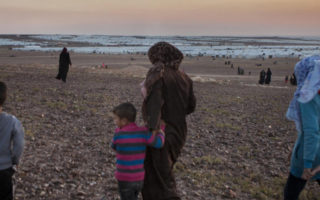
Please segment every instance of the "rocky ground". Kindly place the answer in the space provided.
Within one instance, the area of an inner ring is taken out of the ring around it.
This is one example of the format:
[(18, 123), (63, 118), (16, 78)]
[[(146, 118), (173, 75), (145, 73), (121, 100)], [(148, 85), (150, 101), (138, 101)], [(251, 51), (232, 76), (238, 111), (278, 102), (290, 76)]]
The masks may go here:
[[(24, 125), (26, 142), (24, 154), (16, 176), (16, 199), (101, 199), (104, 195), (107, 200), (118, 199), (117, 184), (113, 175), (115, 168), (115, 155), (110, 147), (114, 126), (110, 113), (112, 108), (122, 102), (130, 101), (140, 108), (142, 102), (139, 85), (143, 78), (124, 73), (106, 73), (105, 69), (92, 70), (84, 68), (71, 70), (66, 84), (54, 79), (57, 68), (49, 65), (39, 67), (32, 65), (2, 65), (0, 67), (0, 80), (6, 82), (9, 88), (9, 97), (3, 110), (17, 116)], [(181, 156), (175, 166), (175, 173), (179, 191), (183, 200), (248, 199), (281, 199), (282, 192), (288, 172), (289, 163), (287, 157), (296, 137), (294, 124), (286, 120), (284, 116), (295, 87), (285, 86), (279, 81), (268, 87), (260, 87), (244, 81), (233, 80), (222, 82), (195, 82), (194, 88), (197, 99), (197, 111), (188, 117), (188, 138)], [(319, 188), (316, 183), (310, 183), (301, 195), (301, 199), (320, 199)], [(140, 114), (137, 122), (142, 123)]]

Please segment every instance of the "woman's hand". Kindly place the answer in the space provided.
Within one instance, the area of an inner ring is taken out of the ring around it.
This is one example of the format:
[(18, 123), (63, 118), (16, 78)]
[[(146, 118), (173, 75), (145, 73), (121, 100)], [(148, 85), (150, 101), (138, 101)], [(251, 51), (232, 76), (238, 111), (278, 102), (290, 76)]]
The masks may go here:
[(160, 131), (158, 130), (153, 130), (152, 133), (152, 135), (158, 135), (156, 134)]
[(161, 134), (165, 135), (165, 132), (161, 129), (157, 130), (153, 130), (152, 133), (153, 135), (157, 135), (159, 133), (163, 133)]
[(313, 172), (312, 174), (311, 168), (305, 168), (304, 170), (301, 178), (305, 180), (308, 180), (313, 177)]
[(164, 136), (165, 134), (165, 132), (161, 129), (158, 131), (161, 132)]
[(320, 172), (320, 166), (316, 167), (316, 168), (312, 170), (312, 174), (313, 176)]

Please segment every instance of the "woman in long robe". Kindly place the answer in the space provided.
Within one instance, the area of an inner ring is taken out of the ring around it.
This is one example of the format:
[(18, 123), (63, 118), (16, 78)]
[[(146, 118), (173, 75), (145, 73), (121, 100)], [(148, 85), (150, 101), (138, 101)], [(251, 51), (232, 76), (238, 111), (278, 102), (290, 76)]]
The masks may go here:
[(61, 78), (63, 82), (66, 82), (67, 74), (69, 70), (69, 64), (70, 66), (72, 65), (69, 53), (68, 54), (67, 48), (64, 47), (61, 53), (60, 52), (59, 63), (59, 71), (57, 76), (56, 77), (59, 81)]
[(144, 119), (150, 131), (157, 131), (160, 127), (161, 120), (166, 124), (165, 133), (166, 133), (165, 146), (161, 149), (148, 148), (146, 153), (145, 168), (146, 172), (144, 186), (142, 193), (144, 200), (179, 200), (180, 198), (177, 193), (175, 179), (173, 173), (173, 167), (177, 160), (186, 141), (187, 129), (186, 116), (195, 111), (196, 99), (193, 92), (193, 81), (184, 73), (178, 69), (183, 58), (183, 54), (175, 47), (168, 43), (164, 42), (159, 42), (151, 47), (148, 52), (148, 56), (153, 66), (149, 71), (146, 78), (145, 85), (147, 92), (143, 105), (142, 111)]
[(272, 73), (269, 67), (266, 74), (265, 84), (270, 84), (271, 83), (271, 79)]

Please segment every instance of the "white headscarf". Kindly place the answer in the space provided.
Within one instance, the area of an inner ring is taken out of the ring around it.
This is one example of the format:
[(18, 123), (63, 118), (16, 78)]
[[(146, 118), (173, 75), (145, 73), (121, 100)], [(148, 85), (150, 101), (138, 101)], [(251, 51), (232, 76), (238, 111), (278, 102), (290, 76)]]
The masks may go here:
[(302, 132), (301, 119), (301, 115), (300, 110), (299, 103), (306, 103), (310, 101), (317, 95), (320, 88), (320, 56), (311, 56), (304, 59), (297, 63), (295, 67), (295, 74), (297, 81), (297, 88), (294, 94), (294, 96), (289, 105), (286, 115), (287, 119), (294, 121), (298, 132)]

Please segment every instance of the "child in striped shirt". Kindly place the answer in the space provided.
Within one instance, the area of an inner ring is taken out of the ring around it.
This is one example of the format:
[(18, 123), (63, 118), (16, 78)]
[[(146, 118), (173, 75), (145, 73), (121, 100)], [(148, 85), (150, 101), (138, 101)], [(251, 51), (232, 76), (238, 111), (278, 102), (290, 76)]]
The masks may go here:
[(116, 169), (115, 176), (118, 181), (118, 184), (121, 200), (137, 200), (139, 192), (142, 190), (145, 172), (144, 167), (144, 163), (146, 148), (147, 146), (151, 146), (155, 148), (160, 148), (164, 145), (165, 136), (162, 130), (151, 132), (145, 127), (140, 127), (135, 124), (136, 110), (134, 106), (130, 103), (123, 103), (113, 109), (113, 113), (114, 123), (119, 127), (115, 130), (115, 134), (112, 143), (112, 147), (116, 152)]

